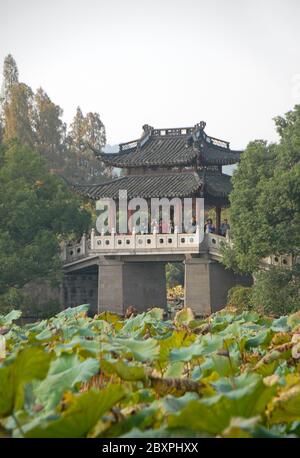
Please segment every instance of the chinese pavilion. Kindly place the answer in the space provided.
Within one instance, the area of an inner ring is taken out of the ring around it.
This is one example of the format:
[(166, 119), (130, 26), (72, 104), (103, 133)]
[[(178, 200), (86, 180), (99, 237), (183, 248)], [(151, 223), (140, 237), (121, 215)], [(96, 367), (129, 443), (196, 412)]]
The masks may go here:
[(107, 154), (90, 147), (96, 155), (105, 165), (123, 169), (125, 176), (95, 185), (76, 185), (77, 191), (89, 198), (95, 200), (102, 198), (118, 199), (119, 190), (127, 190), (127, 195), (129, 199), (137, 197), (145, 198), (204, 197), (205, 207), (210, 208), (214, 207), (216, 212), (216, 232), (220, 231), (221, 209), (228, 206), (229, 202), (228, 197), (232, 188), (230, 176), (222, 173), (222, 166), (239, 163), (241, 151), (231, 150), (228, 142), (207, 135), (204, 130), (207, 123), (202, 121), (193, 127), (181, 128), (156, 129), (148, 125), (144, 125), (141, 138), (119, 145), (119, 152)]
[[(167, 308), (165, 265), (170, 262), (183, 262), (185, 271), (185, 293), (184, 304), (200, 316), (208, 315), (226, 305), (228, 289), (237, 284), (250, 285), (251, 279), (236, 274), (222, 265), (222, 244), (228, 243), (221, 235), (209, 233), (205, 234), (202, 241), (198, 238), (200, 227), (197, 223), (196, 232), (180, 232), (179, 226), (174, 226), (174, 232), (170, 230), (137, 231), (129, 228), (126, 234), (116, 229), (101, 233), (92, 229), (90, 234), (84, 234), (81, 240), (70, 246), (65, 246), (63, 253), (64, 266), (63, 303), (69, 306), (87, 302), (91, 303), (94, 311), (109, 310), (123, 314), (128, 306), (133, 306), (139, 311), (144, 311), (153, 306)], [(193, 127), (164, 129), (158, 129), (145, 125), (140, 139), (121, 144), (118, 153), (106, 154), (92, 148), (97, 157), (107, 166), (121, 168), (124, 172), (123, 176), (95, 185), (75, 185), (76, 191), (93, 200), (112, 198), (118, 204), (120, 191), (127, 190), (127, 199), (144, 198), (148, 203), (151, 198), (186, 198), (197, 197), (204, 198), (205, 208), (216, 208), (216, 230), (220, 228), (221, 209), (229, 205), (228, 197), (231, 190), (230, 176), (222, 173), (222, 166), (238, 163), (242, 151), (231, 151), (228, 142), (209, 136), (205, 132), (205, 123), (201, 122)]]

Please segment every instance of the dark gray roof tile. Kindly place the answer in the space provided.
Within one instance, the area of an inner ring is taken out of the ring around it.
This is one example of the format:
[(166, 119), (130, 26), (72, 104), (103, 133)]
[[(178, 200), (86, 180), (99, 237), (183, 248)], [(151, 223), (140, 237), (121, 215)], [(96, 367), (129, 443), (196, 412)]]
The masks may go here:
[(100, 160), (111, 166), (123, 168), (150, 167), (166, 167), (190, 165), (198, 160), (201, 165), (227, 165), (239, 162), (241, 151), (234, 151), (229, 148), (229, 143), (206, 135), (203, 128), (199, 129), (196, 124), (195, 128), (163, 129), (155, 129), (151, 128), (147, 132), (141, 139), (132, 141), (124, 144), (120, 144), (120, 151), (117, 153), (106, 154), (97, 150), (90, 146)]
[(94, 200), (101, 198), (109, 198), (118, 199), (120, 190), (126, 190), (129, 199), (136, 197), (149, 198), (159, 198), (188, 197), (196, 194), (199, 196), (227, 197), (231, 190), (231, 185), (230, 176), (216, 172), (202, 171), (198, 173), (194, 172), (178, 173), (131, 175), (116, 179), (111, 180), (101, 184), (93, 185), (75, 185), (74, 188), (78, 193)]

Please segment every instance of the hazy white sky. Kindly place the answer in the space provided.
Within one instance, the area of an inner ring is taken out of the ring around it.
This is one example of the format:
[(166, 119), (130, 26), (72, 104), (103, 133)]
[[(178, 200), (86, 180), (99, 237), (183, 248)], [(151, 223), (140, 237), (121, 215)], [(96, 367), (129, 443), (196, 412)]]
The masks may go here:
[(300, 101), (300, 0), (81, 0), (0, 0), (0, 58), (2, 62), (6, 54), (12, 53), (18, 64), (21, 79), (35, 89), (41, 85), (54, 101), (64, 109), (64, 119), (69, 122), (79, 104), (84, 111), (99, 111), (107, 130), (108, 142), (112, 144), (133, 139), (139, 136), (144, 123), (159, 127), (190, 126), (204, 119), (207, 123), (207, 133), (230, 141), (233, 148), (244, 148), (249, 140), (256, 138), (275, 139), (272, 117), (284, 113)]

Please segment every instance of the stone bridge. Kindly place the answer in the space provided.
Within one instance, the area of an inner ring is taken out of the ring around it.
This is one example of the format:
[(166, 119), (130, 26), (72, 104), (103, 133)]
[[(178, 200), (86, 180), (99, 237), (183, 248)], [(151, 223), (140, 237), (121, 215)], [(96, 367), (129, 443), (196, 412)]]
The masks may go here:
[[(166, 263), (179, 262), (183, 263), (185, 267), (185, 294), (184, 305), (192, 308), (196, 315), (205, 316), (220, 309), (225, 306), (228, 290), (233, 286), (239, 284), (247, 286), (252, 284), (252, 277), (236, 275), (232, 270), (224, 268), (221, 262), (222, 258), (221, 247), (224, 243), (231, 243), (229, 239), (215, 234), (206, 234), (201, 237), (198, 227), (195, 233), (179, 233), (165, 234), (156, 233), (150, 234), (124, 234), (97, 235), (93, 229), (89, 237), (84, 235), (78, 243), (70, 245), (64, 244), (62, 251), (64, 267), (64, 277), (62, 289), (63, 303), (67, 306), (77, 305), (81, 303), (91, 303), (92, 312), (99, 312), (107, 310), (123, 314), (128, 306), (133, 306), (139, 311), (143, 311), (151, 307), (167, 307), (165, 268)], [(262, 263), (265, 268), (273, 264), (290, 265), (290, 259), (286, 257), (274, 257), (265, 258)]]

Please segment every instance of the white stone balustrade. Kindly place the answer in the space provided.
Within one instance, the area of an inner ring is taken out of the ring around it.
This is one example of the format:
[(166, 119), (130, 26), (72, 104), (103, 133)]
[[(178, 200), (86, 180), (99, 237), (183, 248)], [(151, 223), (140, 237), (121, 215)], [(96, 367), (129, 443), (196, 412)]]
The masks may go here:
[(94, 235), (93, 246), (95, 251), (104, 251), (102, 252), (118, 251), (122, 252), (131, 250), (138, 251), (164, 250), (188, 250), (192, 248), (198, 250), (200, 242), (199, 234), (195, 233), (188, 234), (184, 233), (172, 234), (160, 234), (155, 232), (152, 234), (137, 234), (133, 232), (133, 234), (122, 235), (118, 234), (102, 235)]
[(136, 254), (143, 253), (147, 254), (152, 252), (159, 253), (163, 252), (167, 253), (171, 252), (180, 253), (198, 253), (202, 242), (199, 229), (198, 227), (195, 233), (179, 233), (176, 231), (170, 234), (161, 234), (156, 231), (149, 234), (144, 234), (136, 233), (133, 228), (132, 234), (117, 234), (114, 229), (110, 235), (96, 235), (95, 230), (92, 229), (89, 241), (85, 233), (80, 242), (70, 245), (65, 243), (62, 249), (62, 260), (67, 263), (85, 256), (97, 254)]
[[(178, 254), (199, 253), (205, 251), (218, 260), (222, 258), (221, 246), (225, 244), (232, 244), (231, 240), (222, 236), (214, 234), (209, 234), (201, 235), (198, 226), (195, 233), (178, 233), (177, 226), (172, 234), (161, 234), (154, 230), (154, 232), (149, 234), (144, 234), (136, 233), (134, 228), (131, 234), (117, 234), (113, 228), (111, 235), (96, 235), (95, 230), (91, 229), (90, 239), (84, 234), (79, 242), (71, 245), (63, 243), (61, 256), (64, 263), (66, 264), (82, 258), (99, 254), (110, 255), (163, 254), (167, 254), (171, 253)], [(277, 266), (288, 267), (292, 266), (292, 256), (270, 256), (263, 259), (261, 264), (267, 268), (271, 265)]]
[(283, 267), (287, 267), (291, 268), (293, 264), (293, 260), (291, 255), (273, 255), (262, 259), (262, 265), (266, 265), (270, 266), (270, 265), (274, 266)]
[(210, 250), (213, 250), (220, 251), (221, 246), (227, 243), (228, 243), (225, 237), (220, 235), (212, 234), (207, 234), (208, 236), (208, 246)]

